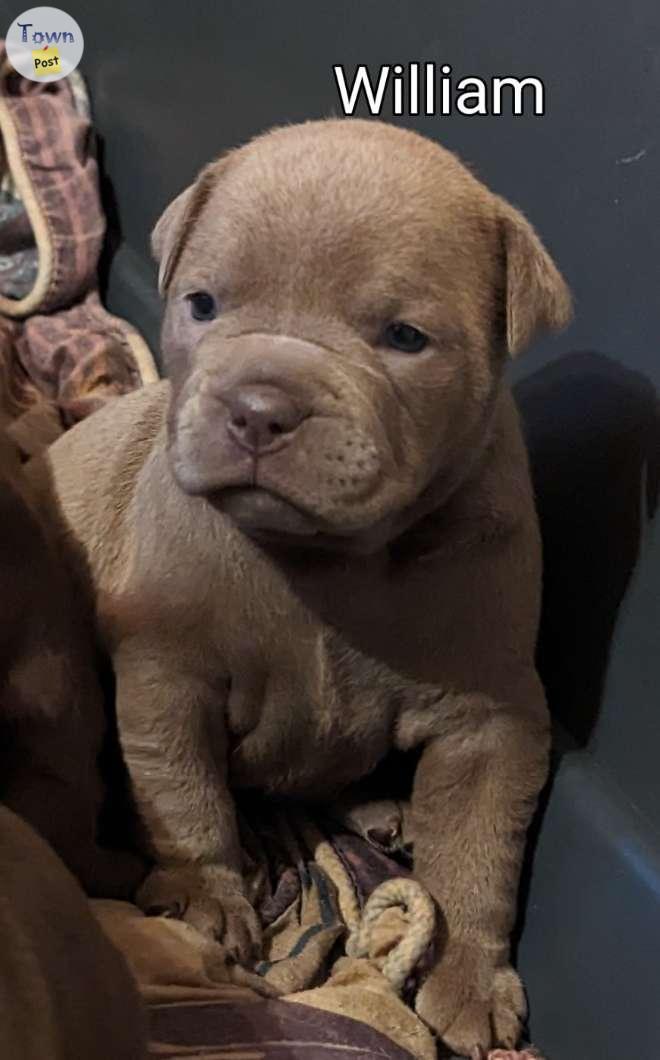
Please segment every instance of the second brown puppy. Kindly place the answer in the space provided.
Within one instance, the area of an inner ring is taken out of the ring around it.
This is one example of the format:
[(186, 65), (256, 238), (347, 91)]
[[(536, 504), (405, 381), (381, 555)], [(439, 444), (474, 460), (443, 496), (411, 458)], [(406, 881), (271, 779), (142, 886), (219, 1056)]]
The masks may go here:
[(4, 350), (0, 354), (0, 800), (26, 819), (47, 839), (90, 894), (127, 898), (146, 870), (142, 863), (130, 854), (106, 850), (96, 842), (103, 791), (98, 759), (106, 729), (103, 699), (96, 670), (95, 645), (89, 621), (89, 608), (77, 593), (57, 542), (42, 517), (38, 493), (26, 477), (19, 449), (10, 434), (16, 412)]

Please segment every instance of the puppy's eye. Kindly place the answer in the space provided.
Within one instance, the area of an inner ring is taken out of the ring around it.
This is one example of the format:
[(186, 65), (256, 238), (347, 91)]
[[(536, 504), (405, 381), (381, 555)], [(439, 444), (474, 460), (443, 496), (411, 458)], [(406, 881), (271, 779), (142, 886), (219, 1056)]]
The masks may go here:
[(209, 293), (202, 291), (191, 293), (187, 296), (192, 317), (198, 321), (212, 321), (217, 315), (217, 308), (215, 300)]
[(428, 342), (427, 336), (415, 327), (404, 322), (396, 321), (391, 324), (386, 328), (385, 335), (385, 340), (388, 346), (399, 351), (407, 353), (417, 353), (424, 349)]

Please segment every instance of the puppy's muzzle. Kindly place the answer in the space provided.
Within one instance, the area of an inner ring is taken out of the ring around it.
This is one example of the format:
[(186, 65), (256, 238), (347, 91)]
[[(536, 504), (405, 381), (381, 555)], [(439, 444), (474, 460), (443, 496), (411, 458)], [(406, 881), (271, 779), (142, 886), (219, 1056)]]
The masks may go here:
[(222, 400), (229, 412), (226, 429), (230, 438), (243, 449), (257, 456), (276, 451), (287, 445), (308, 413), (292, 397), (274, 385), (244, 384), (236, 387), (222, 395)]

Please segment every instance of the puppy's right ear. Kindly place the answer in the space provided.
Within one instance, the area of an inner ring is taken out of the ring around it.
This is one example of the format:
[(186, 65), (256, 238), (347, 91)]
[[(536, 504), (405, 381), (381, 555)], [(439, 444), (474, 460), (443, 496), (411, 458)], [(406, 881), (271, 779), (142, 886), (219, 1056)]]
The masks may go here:
[(536, 333), (546, 329), (557, 331), (562, 329), (571, 321), (572, 305), (570, 291), (555, 264), (533, 228), (520, 212), (503, 200), (498, 199), (503, 234), (506, 280), (506, 335), (508, 352), (514, 357), (527, 347)]
[(203, 169), (195, 182), (178, 195), (165, 210), (154, 227), (151, 238), (152, 254), (159, 265), (158, 288), (160, 296), (165, 296), (175, 269), (193, 225), (207, 201), (218, 175), (219, 163), (212, 163)]

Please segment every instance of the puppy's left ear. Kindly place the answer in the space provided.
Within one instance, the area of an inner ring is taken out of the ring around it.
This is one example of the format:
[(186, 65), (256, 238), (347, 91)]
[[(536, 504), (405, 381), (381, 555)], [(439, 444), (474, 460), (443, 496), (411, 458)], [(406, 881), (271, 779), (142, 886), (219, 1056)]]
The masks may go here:
[(216, 162), (210, 164), (203, 169), (194, 183), (181, 192), (168, 206), (154, 227), (151, 238), (152, 254), (159, 265), (158, 282), (158, 289), (161, 296), (165, 295), (186, 242), (194, 224), (206, 202), (217, 179), (221, 163)]
[(537, 333), (543, 330), (560, 330), (568, 324), (572, 316), (572, 301), (570, 292), (564, 280), (534, 229), (522, 214), (503, 200), (498, 200), (506, 264), (506, 338), (508, 351), (512, 357), (523, 351)]

